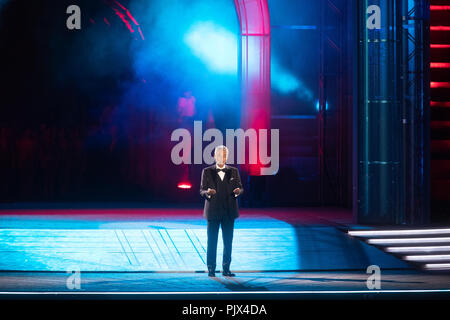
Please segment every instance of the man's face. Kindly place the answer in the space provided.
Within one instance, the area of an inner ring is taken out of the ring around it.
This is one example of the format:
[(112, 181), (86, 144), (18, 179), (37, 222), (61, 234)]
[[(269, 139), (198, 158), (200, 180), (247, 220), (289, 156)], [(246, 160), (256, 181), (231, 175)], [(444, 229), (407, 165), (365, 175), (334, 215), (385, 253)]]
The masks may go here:
[(215, 159), (217, 164), (220, 166), (224, 165), (226, 163), (227, 157), (227, 150), (225, 149), (219, 149), (215, 155)]

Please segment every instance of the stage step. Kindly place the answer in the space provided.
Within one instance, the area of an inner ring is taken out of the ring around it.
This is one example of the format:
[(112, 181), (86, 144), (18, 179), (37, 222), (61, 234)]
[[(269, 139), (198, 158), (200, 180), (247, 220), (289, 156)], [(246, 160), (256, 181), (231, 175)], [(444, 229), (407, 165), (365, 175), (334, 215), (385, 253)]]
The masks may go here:
[(349, 230), (348, 234), (397, 257), (421, 270), (438, 271), (450, 271), (450, 227), (441, 227), (439, 228), (421, 228), (407, 229), (403, 228), (383, 229), (357, 229)]

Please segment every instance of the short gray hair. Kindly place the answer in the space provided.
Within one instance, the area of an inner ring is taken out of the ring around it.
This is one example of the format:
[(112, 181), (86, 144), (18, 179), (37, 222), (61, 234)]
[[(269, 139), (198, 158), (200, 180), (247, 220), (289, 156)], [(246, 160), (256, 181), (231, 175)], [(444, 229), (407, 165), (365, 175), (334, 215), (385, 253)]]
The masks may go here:
[(225, 149), (228, 156), (229, 152), (228, 148), (224, 145), (218, 145), (220, 146), (216, 146), (214, 150), (214, 156), (216, 156), (216, 155), (218, 151), (218, 150), (223, 149)]

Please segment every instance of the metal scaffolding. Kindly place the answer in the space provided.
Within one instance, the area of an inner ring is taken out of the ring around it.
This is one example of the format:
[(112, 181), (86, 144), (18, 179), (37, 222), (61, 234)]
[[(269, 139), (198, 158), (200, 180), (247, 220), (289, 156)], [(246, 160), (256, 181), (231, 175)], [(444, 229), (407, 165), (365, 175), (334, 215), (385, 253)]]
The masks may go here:
[(356, 221), (360, 223), (373, 224), (422, 224), (428, 222), (429, 216), (429, 140), (428, 132), (429, 124), (429, 101), (427, 87), (428, 80), (427, 71), (428, 55), (423, 45), (428, 43), (427, 32), (429, 5), (428, 1), (420, 0), (397, 0), (393, 1), (383, 0), (378, 1), (380, 28), (369, 29), (366, 24), (370, 4), (365, 0), (358, 3), (358, 101), (354, 126), (357, 137), (357, 159), (354, 165), (358, 171), (356, 213)]

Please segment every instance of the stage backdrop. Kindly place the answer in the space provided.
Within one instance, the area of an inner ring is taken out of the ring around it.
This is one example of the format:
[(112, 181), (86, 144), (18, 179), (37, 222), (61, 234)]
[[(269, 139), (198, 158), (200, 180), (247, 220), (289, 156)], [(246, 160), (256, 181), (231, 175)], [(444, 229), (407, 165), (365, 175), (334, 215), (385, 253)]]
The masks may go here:
[[(30, 1), (11, 0), (0, 2), (0, 61), (2, 73), (0, 116), (0, 196), (2, 202), (29, 201), (145, 201), (157, 203), (199, 203), (198, 190), (201, 170), (208, 164), (175, 165), (171, 160), (171, 151), (176, 143), (169, 139), (176, 128), (188, 128), (192, 133), (194, 121), (201, 121), (203, 132), (208, 128), (235, 129), (241, 128), (246, 117), (242, 93), (242, 45), (246, 35), (242, 31), (234, 0), (153, 1), (121, 0)], [(266, 35), (267, 64), (270, 111), (265, 120), (272, 127), (280, 130), (280, 166), (275, 176), (252, 177), (242, 170), (242, 179), (247, 192), (242, 199), (243, 205), (350, 204), (349, 141), (345, 120), (350, 116), (351, 89), (345, 84), (350, 82), (350, 44), (343, 37), (349, 25), (345, 1), (322, 2), (269, 0)], [(81, 11), (80, 29), (67, 29), (67, 20), (71, 14), (65, 12), (70, 5), (77, 5)], [(248, 50), (247, 68), (260, 59), (261, 53)]]

